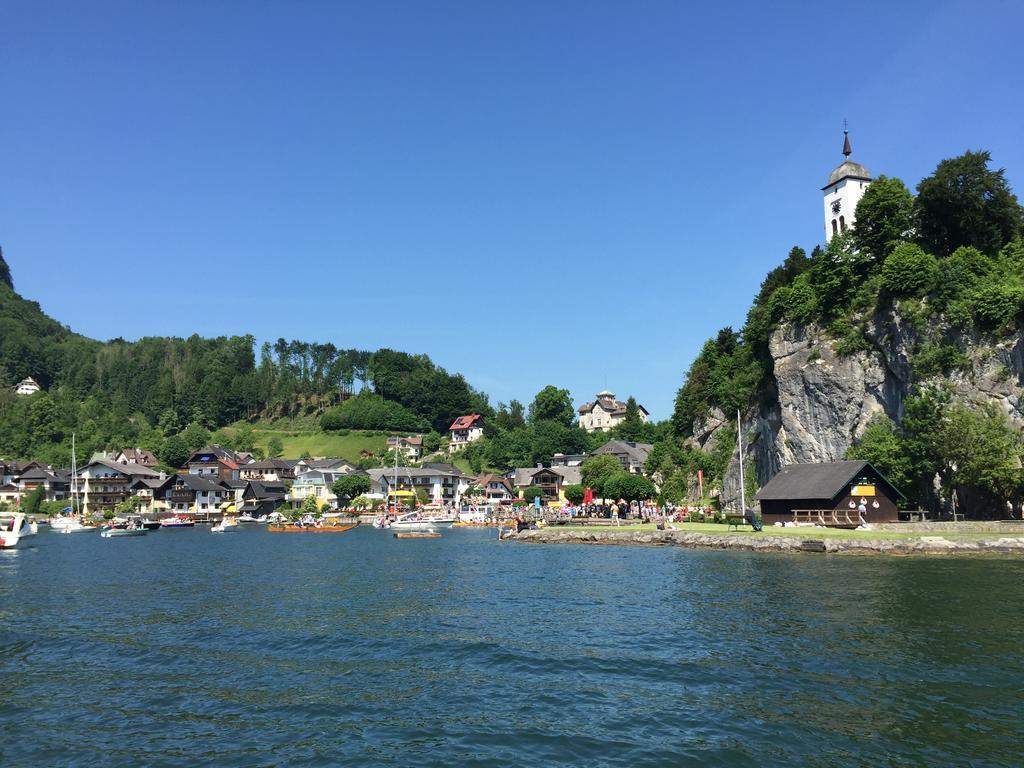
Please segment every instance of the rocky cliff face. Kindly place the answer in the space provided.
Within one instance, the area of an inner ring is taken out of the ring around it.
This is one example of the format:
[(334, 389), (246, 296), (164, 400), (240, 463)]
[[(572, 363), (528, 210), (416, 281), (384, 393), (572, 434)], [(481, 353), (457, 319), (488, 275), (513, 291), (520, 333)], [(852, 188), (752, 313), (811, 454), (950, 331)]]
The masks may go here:
[[(898, 423), (903, 417), (903, 404), (914, 380), (913, 351), (919, 339), (916, 330), (895, 310), (874, 315), (865, 330), (870, 349), (844, 356), (837, 353), (837, 341), (819, 326), (784, 325), (773, 332), (769, 345), (775, 369), (760, 397), (760, 403), (744, 415), (746, 466), (755, 465), (759, 485), (765, 484), (784, 464), (841, 460), (875, 414), (882, 412)], [(970, 361), (969, 370), (944, 377), (954, 384), (958, 397), (973, 403), (997, 402), (1024, 430), (1024, 330), (1018, 329), (1016, 333), (997, 342), (950, 332), (946, 341), (966, 347)], [(695, 439), (704, 447), (712, 446), (726, 428), (735, 430), (735, 422), (717, 411), (695, 428)], [(722, 486), (723, 501), (727, 504), (739, 499), (739, 461), (732, 460)]]

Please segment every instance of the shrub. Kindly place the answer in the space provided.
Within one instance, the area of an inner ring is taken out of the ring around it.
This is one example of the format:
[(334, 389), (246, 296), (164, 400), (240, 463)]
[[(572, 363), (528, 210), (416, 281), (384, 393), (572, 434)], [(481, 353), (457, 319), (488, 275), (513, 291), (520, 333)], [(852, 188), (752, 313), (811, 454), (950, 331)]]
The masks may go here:
[(895, 295), (919, 296), (928, 292), (935, 280), (937, 269), (937, 262), (934, 256), (926, 253), (917, 245), (903, 243), (896, 247), (886, 259), (882, 268), (882, 284), (884, 289)]
[(971, 312), (981, 326), (996, 331), (1003, 331), (1012, 327), (1017, 317), (1024, 313), (1024, 287), (1005, 285), (994, 282), (990, 282), (974, 291), (968, 300)]
[(954, 370), (970, 370), (970, 360), (965, 353), (954, 345), (944, 344), (937, 344), (929, 342), (924, 344), (914, 357), (913, 362), (915, 375), (919, 378), (925, 378), (936, 375), (949, 373)]

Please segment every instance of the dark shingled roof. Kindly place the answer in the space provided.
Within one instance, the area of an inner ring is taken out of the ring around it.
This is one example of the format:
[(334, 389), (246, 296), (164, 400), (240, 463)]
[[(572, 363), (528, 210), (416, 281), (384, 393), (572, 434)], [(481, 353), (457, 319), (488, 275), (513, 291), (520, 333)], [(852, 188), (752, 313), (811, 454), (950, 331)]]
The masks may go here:
[[(869, 462), (862, 460), (846, 460), (835, 462), (791, 465), (783, 467), (757, 494), (757, 500), (813, 500), (832, 499), (838, 495), (861, 474), (866, 466), (870, 466)], [(896, 489), (878, 472), (879, 477), (898, 497), (902, 497), (901, 493)]]

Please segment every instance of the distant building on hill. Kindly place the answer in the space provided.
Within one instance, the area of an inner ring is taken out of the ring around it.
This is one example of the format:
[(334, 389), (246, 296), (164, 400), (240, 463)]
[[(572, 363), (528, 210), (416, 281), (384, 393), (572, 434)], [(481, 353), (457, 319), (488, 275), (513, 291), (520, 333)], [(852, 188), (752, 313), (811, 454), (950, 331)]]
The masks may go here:
[(156, 457), (152, 452), (138, 448), (129, 448), (115, 453), (113, 457), (113, 461), (123, 464), (137, 464), (148, 467), (153, 467), (158, 463)]
[(413, 437), (392, 436), (387, 438), (387, 446), (388, 450), (399, 450), (408, 458), (415, 461), (421, 458), (423, 451), (423, 437), (420, 435)]
[(449, 430), (450, 444), (448, 450), (452, 452), (462, 450), (470, 443), (483, 438), (484, 419), (480, 414), (470, 414), (456, 418)]
[[(586, 403), (578, 409), (580, 427), (591, 433), (598, 431), (608, 431), (625, 419), (626, 415), (626, 403), (616, 400), (614, 393), (606, 390), (597, 393), (595, 401)], [(646, 423), (649, 417), (648, 411), (642, 406), (638, 404), (638, 409), (640, 420)]]
[(37, 382), (31, 377), (27, 377), (20, 382), (15, 388), (16, 395), (31, 395), (41, 390), (41, 388)]

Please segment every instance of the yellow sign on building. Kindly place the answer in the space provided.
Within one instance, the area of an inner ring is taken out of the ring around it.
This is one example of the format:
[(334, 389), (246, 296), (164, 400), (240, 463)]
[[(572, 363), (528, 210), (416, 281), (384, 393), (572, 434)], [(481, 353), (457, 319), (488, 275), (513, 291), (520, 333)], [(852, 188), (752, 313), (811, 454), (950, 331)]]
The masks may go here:
[(859, 496), (872, 497), (876, 495), (875, 485), (854, 485), (851, 490), (851, 496)]

